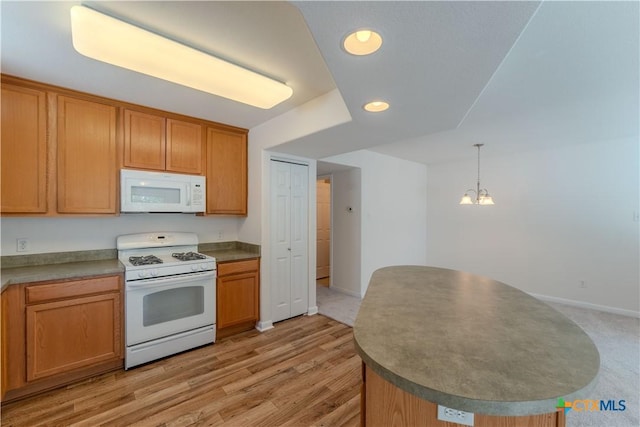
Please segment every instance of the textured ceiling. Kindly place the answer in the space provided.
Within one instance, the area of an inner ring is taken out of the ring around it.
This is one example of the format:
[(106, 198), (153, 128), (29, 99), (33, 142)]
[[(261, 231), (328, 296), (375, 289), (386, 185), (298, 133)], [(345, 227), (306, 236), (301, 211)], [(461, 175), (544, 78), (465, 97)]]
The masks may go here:
[[(639, 2), (631, 2), (421, 1), (215, 2), (83, 2), (91, 7), (280, 80), (294, 88), (293, 97), (271, 110), (257, 109), (85, 58), (73, 51), (70, 40), (69, 7), (80, 2), (2, 2), (2, 72), (153, 107), (252, 129), (337, 88), (353, 120), (287, 142), (275, 148), (282, 152), (318, 159), (363, 148), (427, 164), (475, 156), (474, 143), (484, 143), (483, 156), (539, 149), (559, 145), (638, 136), (639, 53), (640, 49)], [(350, 31), (364, 27), (378, 30), (385, 40), (380, 51), (362, 58), (349, 55), (340, 46), (342, 38)], [(373, 98), (385, 98), (392, 106), (387, 112), (376, 115), (362, 111), (362, 105)]]
[[(17, 2), (3, 0), (0, 4), (2, 15), (2, 72), (130, 102), (247, 128), (253, 127), (334, 89), (335, 85), (298, 8), (286, 2), (126, 1), (81, 2), (77, 1)], [(90, 59), (78, 54), (71, 45), (69, 9), (76, 4), (83, 4), (99, 11), (266, 75), (283, 82), (294, 88), (294, 96), (271, 110), (262, 110)]]

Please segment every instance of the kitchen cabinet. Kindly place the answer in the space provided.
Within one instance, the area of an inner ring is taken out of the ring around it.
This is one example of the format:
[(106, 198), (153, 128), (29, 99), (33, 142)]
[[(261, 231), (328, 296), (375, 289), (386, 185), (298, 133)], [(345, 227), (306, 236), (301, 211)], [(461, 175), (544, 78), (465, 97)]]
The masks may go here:
[(46, 122), (47, 118), (46, 101), (46, 95), (44, 91), (3, 83), (1, 97), (1, 200), (0, 204), (2, 213), (47, 213), (47, 145)]
[(3, 400), (11, 400), (122, 367), (123, 359), (122, 279), (120, 275), (51, 282), (41, 282), (9, 286), (2, 295), (2, 371), (3, 375), (2, 392)]
[(144, 169), (207, 176), (207, 214), (247, 216), (247, 130), (222, 124), (145, 107), (2, 74), (0, 168), (0, 214), (8, 216), (43, 216), (116, 215), (118, 211), (120, 168)]
[(259, 317), (259, 258), (247, 260), (218, 263), (217, 294), (217, 336), (222, 337), (243, 331), (253, 329)]
[(117, 185), (116, 107), (109, 105), (66, 96), (57, 96), (57, 211), (61, 213), (84, 214), (116, 214)]
[(247, 215), (247, 136), (245, 132), (208, 127), (206, 141), (207, 163), (207, 214)]
[(133, 110), (127, 109), (124, 112), (124, 157), (123, 166), (128, 167), (200, 175), (203, 170), (203, 145), (202, 125)]

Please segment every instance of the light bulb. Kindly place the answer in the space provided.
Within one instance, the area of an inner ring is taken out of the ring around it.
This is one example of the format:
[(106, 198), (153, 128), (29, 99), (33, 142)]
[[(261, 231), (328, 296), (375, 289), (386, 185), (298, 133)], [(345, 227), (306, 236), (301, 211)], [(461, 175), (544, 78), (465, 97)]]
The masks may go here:
[(356, 36), (357, 40), (363, 43), (364, 43), (368, 42), (371, 36), (371, 31), (369, 30), (362, 30), (356, 32)]

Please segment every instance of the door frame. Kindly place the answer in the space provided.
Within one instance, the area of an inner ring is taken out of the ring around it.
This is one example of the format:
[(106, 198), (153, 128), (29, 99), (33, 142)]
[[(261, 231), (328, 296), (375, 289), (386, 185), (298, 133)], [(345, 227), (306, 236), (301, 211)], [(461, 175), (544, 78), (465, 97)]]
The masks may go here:
[[(329, 180), (330, 188), (330, 197), (329, 201), (330, 205), (330, 231), (329, 260), (329, 287), (331, 287), (333, 278), (333, 262), (334, 264), (333, 255), (333, 207), (334, 203), (333, 180), (333, 173), (318, 175), (315, 180)], [(316, 195), (316, 204), (317, 202), (317, 193)], [(317, 230), (317, 223), (316, 227)]]

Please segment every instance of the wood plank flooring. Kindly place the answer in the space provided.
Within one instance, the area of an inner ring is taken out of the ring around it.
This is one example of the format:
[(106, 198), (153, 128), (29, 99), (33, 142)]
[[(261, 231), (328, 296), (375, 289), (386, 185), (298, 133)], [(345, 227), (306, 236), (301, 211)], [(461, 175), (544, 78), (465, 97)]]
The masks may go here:
[(274, 329), (262, 333), (251, 331), (219, 340), (214, 344), (129, 370), (105, 374), (86, 381), (3, 406), (1, 416), (2, 426), (31, 426), (40, 425), (63, 426), (220, 426), (358, 426), (360, 408), (361, 360), (354, 351), (352, 328), (320, 315), (299, 317), (278, 323)]

